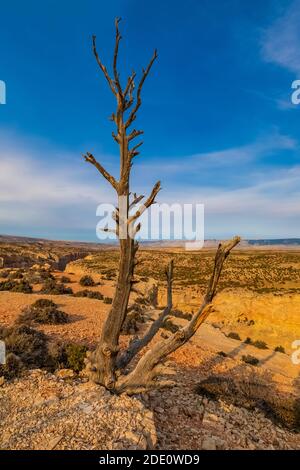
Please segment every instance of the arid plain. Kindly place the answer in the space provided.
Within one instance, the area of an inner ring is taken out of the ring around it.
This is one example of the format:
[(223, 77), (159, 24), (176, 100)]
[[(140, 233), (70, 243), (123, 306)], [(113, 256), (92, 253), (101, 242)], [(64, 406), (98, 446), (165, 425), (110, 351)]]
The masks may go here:
[[(246, 246), (235, 250), (226, 262), (219, 286), (219, 292), (214, 302), (214, 310), (190, 342), (174, 353), (170, 359), (176, 385), (169, 390), (151, 392), (140, 398), (146, 407), (152, 410), (157, 434), (154, 445), (161, 449), (200, 448), (298, 448), (300, 444), (297, 428), (299, 424), (300, 365), (292, 363), (292, 343), (300, 338), (300, 251), (295, 248), (261, 247), (257, 248)], [(74, 344), (85, 349), (95, 347), (113, 295), (118, 263), (118, 251), (114, 247), (54, 242), (3, 239), (0, 248), (2, 267), (0, 271), (0, 326), (6, 328), (18, 324), (21, 313), (38, 299), (50, 299), (68, 316), (68, 322), (59, 324), (30, 323), (30, 327), (47, 335), (48, 344)], [(135, 289), (130, 302), (133, 312), (121, 338), (121, 344), (126, 344), (146, 329), (166, 303), (166, 286), (164, 270), (170, 260), (174, 259), (174, 286), (173, 313), (165, 322), (159, 333), (159, 337), (169, 337), (195, 313), (201, 302), (213, 261), (214, 247), (188, 253), (179, 247), (157, 245), (139, 249)], [(7, 390), (7, 398), (12, 392), (12, 383), (27, 380), (28, 369), (43, 369), (51, 375), (73, 368), (64, 364), (24, 366), (18, 378), (6, 378), (0, 390)], [(26, 448), (27, 443), (17, 443), (8, 439), (7, 447)], [(68, 289), (44, 290), (48, 277), (53, 288), (64, 285)], [(81, 280), (85, 276), (91, 276), (93, 283), (84, 287)], [(83, 371), (75, 370), (73, 381), (85, 376)], [(28, 292), (14, 285), (27, 284), (31, 287)], [(9, 279), (16, 284), (6, 285)]]

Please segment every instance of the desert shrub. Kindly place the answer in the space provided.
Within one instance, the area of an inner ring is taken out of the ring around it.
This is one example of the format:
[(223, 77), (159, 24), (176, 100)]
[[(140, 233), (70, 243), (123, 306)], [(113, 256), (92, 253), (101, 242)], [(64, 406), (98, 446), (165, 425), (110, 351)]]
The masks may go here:
[(43, 294), (54, 295), (74, 294), (71, 288), (67, 287), (63, 284), (62, 283), (58, 283), (54, 280), (52, 279), (48, 279), (50, 280), (46, 280), (42, 287), (40, 292)]
[(32, 307), (41, 308), (50, 307), (57, 308), (57, 304), (51, 300), (49, 299), (39, 298), (41, 299), (36, 300), (32, 305)]
[(269, 398), (265, 403), (265, 409), (270, 418), (273, 419), (277, 423), (283, 424), (289, 428), (299, 432), (300, 430), (300, 401), (291, 396), (287, 397), (279, 396), (273, 395), (275, 396)]
[(148, 303), (148, 299), (145, 297), (140, 296), (136, 298), (135, 301), (138, 304), (143, 305), (147, 305)]
[(86, 289), (84, 290), (79, 291), (74, 294), (73, 293), (74, 297), (85, 297), (93, 299), (102, 300), (103, 300), (103, 296), (100, 292), (90, 291)]
[(0, 273), (0, 277), (4, 279), (8, 278), (8, 277), (10, 273), (10, 271), (8, 270), (1, 270)]
[(217, 354), (222, 357), (228, 357), (228, 354), (223, 351), (219, 351)]
[(244, 342), (246, 344), (250, 344), (251, 346), (252, 342), (252, 339), (249, 337), (247, 337)]
[(25, 277), (27, 281), (33, 284), (36, 284), (45, 282), (45, 280), (50, 279), (54, 279), (54, 277), (49, 271), (45, 270), (31, 270), (33, 269), (29, 270)]
[(82, 276), (79, 282), (81, 286), (86, 287), (90, 287), (95, 285), (95, 283), (93, 279), (90, 275), (86, 275)]
[(0, 291), (8, 291), (12, 290), (13, 287), (15, 287), (16, 283), (15, 281), (7, 280), (5, 281), (0, 282)]
[(66, 367), (72, 369), (76, 372), (77, 372), (81, 371), (84, 367), (84, 360), (86, 356), (87, 349), (86, 346), (80, 345), (73, 343), (68, 343), (70, 344), (66, 345), (64, 349), (66, 357)]
[(281, 346), (276, 346), (274, 350), (276, 352), (285, 353), (285, 349), (284, 347), (280, 345)]
[(176, 333), (174, 332), (178, 331), (179, 327), (170, 320), (168, 319), (166, 320), (165, 320), (163, 324), (163, 328), (173, 333)]
[(30, 327), (25, 325), (17, 325), (10, 327), (0, 327), (0, 339), (5, 341), (6, 349), (7, 353), (12, 353), (19, 357), (25, 367), (43, 367), (47, 360), (47, 338), (45, 334)]
[(183, 319), (190, 321), (192, 319), (192, 315), (191, 313), (187, 313), (180, 310), (174, 310), (173, 312), (172, 310), (172, 315), (175, 317)]
[(238, 333), (234, 332), (230, 332), (227, 336), (227, 337), (232, 339), (241, 341), (241, 339)]
[(1, 365), (0, 363), (0, 376), (4, 376), (6, 380), (7, 379), (12, 379), (19, 376), (23, 370), (24, 366), (21, 360), (18, 356), (13, 353), (8, 353), (6, 356), (6, 363)]
[(291, 429), (300, 430), (300, 399), (291, 395), (281, 394), (274, 390), (268, 377), (262, 376), (257, 376), (256, 374), (245, 378), (234, 378), (230, 376), (211, 376), (199, 383), (195, 389), (196, 393), (207, 397), (211, 399), (221, 399), (240, 407), (241, 406), (251, 410), (257, 408), (264, 412), (264, 414), (274, 422), (285, 426)]
[(48, 345), (48, 355), (47, 368), (52, 371), (59, 369), (66, 368), (74, 370), (76, 372), (80, 372), (84, 367), (84, 360), (86, 356), (87, 348), (88, 347), (74, 343), (63, 344), (56, 342), (50, 342)]
[(47, 349), (48, 355), (46, 365), (47, 369), (53, 372), (54, 371), (58, 369), (65, 368), (66, 368), (66, 356), (65, 349), (64, 345), (59, 342), (54, 341), (50, 341), (47, 345)]
[(107, 304), (112, 304), (112, 301), (113, 299), (109, 297), (104, 297), (103, 300), (104, 303)]
[(104, 275), (105, 275), (105, 279), (107, 280), (111, 280), (115, 279), (116, 275), (116, 271), (113, 269), (107, 269), (109, 270), (105, 270)]
[(244, 355), (243, 354), (242, 359), (245, 363), (255, 366), (257, 366), (259, 364), (259, 360), (255, 357), (250, 355)]
[(263, 341), (259, 340), (257, 340), (252, 343), (253, 346), (259, 349), (268, 349), (268, 348), (267, 344)]
[(17, 321), (17, 323), (21, 324), (33, 322), (43, 324), (61, 324), (66, 323), (70, 320), (68, 314), (58, 309), (56, 304), (50, 300), (46, 299), (40, 299), (30, 306), (24, 308)]
[(64, 284), (71, 283), (71, 279), (67, 276), (63, 276), (60, 278), (60, 282)]
[(22, 272), (20, 271), (13, 271), (9, 273), (8, 278), (9, 279), (15, 280), (20, 279), (18, 280), (23, 279), (24, 276)]
[(17, 282), (11, 290), (11, 292), (16, 292), (29, 294), (32, 293), (32, 287), (29, 283), (28, 281), (22, 280), (19, 282)]
[(5, 280), (7, 281), (0, 282), (0, 291), (8, 291), (15, 292), (28, 293), (32, 293), (32, 287), (28, 282), (28, 281), (23, 280), (19, 281), (15, 280)]

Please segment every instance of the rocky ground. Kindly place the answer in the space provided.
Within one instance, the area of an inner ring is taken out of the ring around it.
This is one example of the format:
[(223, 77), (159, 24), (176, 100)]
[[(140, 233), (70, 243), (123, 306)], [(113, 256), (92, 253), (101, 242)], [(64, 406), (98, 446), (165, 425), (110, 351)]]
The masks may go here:
[(10, 382), (3, 383), (0, 387), (0, 449), (46, 449), (50, 450), (77, 449), (83, 450), (90, 449), (140, 449), (153, 448), (156, 443), (156, 433), (153, 421), (153, 413), (145, 408), (141, 401), (134, 398), (113, 396), (103, 388), (87, 383), (82, 379), (72, 379), (72, 371), (64, 370), (55, 375), (39, 370), (33, 370), (23, 378)]
[(40, 370), (34, 370), (27, 373), (23, 378), (10, 382), (4, 382), (0, 387), (0, 449), (121, 449), (150, 449), (155, 448), (165, 450), (190, 449), (214, 450), (223, 449), (246, 449), (253, 450), (300, 449), (300, 435), (296, 434), (276, 425), (259, 410), (249, 410), (226, 403), (221, 400), (215, 401), (197, 394), (194, 389), (197, 378), (182, 370), (177, 371), (177, 386), (163, 391), (153, 391), (145, 395), (136, 397), (114, 396), (101, 387), (86, 382), (83, 377), (74, 377), (73, 371), (63, 370), (54, 375)]
[(253, 450), (300, 449), (300, 435), (275, 424), (258, 409), (250, 410), (232, 405), (220, 400), (212, 400), (197, 394), (194, 389), (198, 379), (196, 374), (190, 371), (177, 369), (177, 374), (176, 378), (178, 385), (174, 388), (161, 391), (152, 391), (144, 399), (146, 404), (154, 413), (155, 422), (158, 440), (157, 448), (165, 450), (189, 449), (216, 450)]
[[(210, 376), (228, 375), (236, 381), (244, 376), (245, 384), (252, 374), (258, 377), (266, 373), (270, 378), (270, 389), (272, 393), (300, 393), (299, 366), (292, 365), (288, 354), (276, 353), (271, 349), (262, 350), (225, 336), (219, 327), (205, 324), (190, 342), (172, 355), (172, 365), (176, 373), (176, 387), (162, 391), (155, 391), (133, 398), (112, 396), (102, 388), (85, 382), (84, 376), (74, 378), (70, 372), (63, 371), (53, 374), (37, 370), (29, 372), (23, 377), (12, 382), (0, 380), (0, 449), (123, 449), (127, 448), (192, 449), (300, 449), (300, 436), (274, 423), (258, 409), (250, 410), (221, 399), (213, 400), (197, 393), (196, 388), (200, 382)], [(33, 294), (0, 292), (0, 324), (12, 325), (24, 306), (31, 305), (38, 297), (53, 299), (70, 317), (71, 323), (58, 325), (37, 325), (36, 328), (46, 333), (50, 338), (78, 342), (91, 347), (95, 345), (109, 307), (102, 301), (68, 295), (42, 295), (38, 293), (40, 286), (35, 284)], [(113, 297), (114, 282), (100, 279), (101, 284), (89, 289), (101, 292), (105, 296)], [(246, 365), (241, 358), (245, 354), (255, 355), (260, 361), (257, 367)], [(71, 280), (70, 285), (75, 293), (83, 288), (79, 285), (79, 274), (67, 273)], [(130, 340), (130, 336), (122, 336), (121, 344)], [(56, 272), (54, 276), (58, 279), (64, 274)], [(140, 326), (140, 333), (148, 326), (144, 324)], [(163, 336), (171, 333), (166, 330), (161, 330)]]

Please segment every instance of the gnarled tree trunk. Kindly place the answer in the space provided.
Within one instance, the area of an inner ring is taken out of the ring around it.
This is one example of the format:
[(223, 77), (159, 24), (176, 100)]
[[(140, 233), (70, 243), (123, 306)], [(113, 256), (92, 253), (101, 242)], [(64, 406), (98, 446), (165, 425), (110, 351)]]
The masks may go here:
[[(119, 147), (120, 161), (120, 176), (118, 180), (112, 175), (89, 152), (84, 155), (85, 160), (94, 166), (115, 190), (118, 197), (118, 205), (115, 211), (116, 233), (120, 243), (120, 251), (119, 270), (115, 293), (110, 311), (105, 322), (96, 350), (87, 354), (86, 369), (91, 379), (97, 383), (116, 393), (137, 393), (151, 388), (170, 385), (170, 381), (160, 378), (168, 372), (163, 364), (167, 356), (191, 338), (212, 310), (212, 303), (224, 262), (231, 250), (239, 241), (238, 236), (226, 244), (219, 244), (212, 274), (204, 300), (198, 312), (185, 328), (181, 329), (165, 340), (159, 341), (142, 356), (132, 368), (132, 362), (148, 345), (158, 332), (167, 316), (171, 314), (172, 302), (173, 262), (166, 271), (167, 279), (168, 299), (166, 307), (142, 338), (132, 341), (125, 351), (119, 351), (119, 339), (122, 327), (127, 315), (129, 299), (134, 281), (135, 256), (139, 246), (134, 237), (140, 229), (139, 217), (155, 202), (155, 198), (160, 189), (159, 180), (154, 186), (151, 193), (141, 206), (135, 207), (144, 199), (143, 195), (130, 194), (130, 176), (133, 158), (139, 154), (138, 148), (142, 145), (142, 141), (130, 148), (131, 142), (144, 132), (140, 130), (129, 130), (135, 120), (141, 104), (141, 92), (145, 81), (157, 56), (156, 49), (146, 69), (143, 72), (135, 93), (135, 71), (128, 78), (125, 87), (121, 86), (117, 63), (119, 44), (121, 37), (119, 31), (119, 19), (115, 21), (116, 35), (113, 63), (113, 79), (109, 74), (98, 55), (95, 36), (93, 36), (93, 51), (98, 64), (108, 83), (110, 88), (116, 99), (117, 108), (110, 118), (115, 123), (117, 132), (111, 134)], [(132, 216), (130, 209), (134, 209)], [(128, 374), (127, 367), (131, 368)]]

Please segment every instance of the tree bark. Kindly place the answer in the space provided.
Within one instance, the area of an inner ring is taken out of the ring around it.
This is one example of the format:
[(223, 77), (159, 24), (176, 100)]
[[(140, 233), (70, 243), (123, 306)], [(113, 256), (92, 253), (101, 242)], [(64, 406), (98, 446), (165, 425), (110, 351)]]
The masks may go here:
[(113, 78), (109, 73), (99, 57), (96, 47), (96, 37), (93, 36), (93, 51), (97, 62), (117, 102), (116, 112), (112, 113), (111, 120), (116, 124), (116, 132), (111, 133), (119, 147), (120, 161), (120, 170), (119, 181), (112, 175), (88, 151), (84, 156), (85, 160), (94, 166), (111, 185), (118, 195), (118, 206), (115, 212), (116, 229), (114, 231), (119, 239), (120, 249), (119, 269), (115, 292), (111, 308), (103, 327), (97, 348), (86, 356), (86, 370), (93, 381), (104, 386), (111, 391), (117, 393), (137, 393), (150, 388), (169, 385), (169, 381), (159, 380), (159, 376), (167, 372), (162, 364), (167, 356), (191, 338), (212, 310), (212, 303), (224, 262), (230, 251), (239, 241), (238, 236), (224, 245), (220, 243), (216, 255), (213, 271), (204, 300), (199, 310), (186, 327), (178, 331), (166, 340), (158, 342), (139, 359), (135, 367), (127, 375), (124, 370), (138, 354), (142, 350), (147, 347), (159, 330), (167, 315), (171, 313), (172, 301), (173, 262), (171, 262), (167, 272), (168, 290), (168, 299), (167, 306), (142, 338), (131, 343), (125, 352), (119, 353), (119, 339), (122, 327), (127, 314), (130, 293), (133, 288), (133, 278), (135, 263), (135, 257), (138, 247), (135, 237), (140, 228), (140, 224), (134, 225), (146, 209), (155, 203), (155, 199), (160, 189), (159, 180), (154, 186), (150, 194), (142, 206), (129, 216), (129, 209), (142, 200), (144, 196), (133, 195), (133, 199), (130, 204), (130, 176), (133, 160), (138, 154), (142, 141), (130, 148), (131, 142), (144, 132), (140, 130), (128, 130), (135, 120), (142, 102), (141, 93), (145, 81), (157, 56), (156, 49), (147, 67), (143, 71), (135, 93), (135, 71), (128, 77), (126, 87), (122, 88), (117, 66), (118, 53), (121, 36), (119, 32), (119, 17), (115, 23), (116, 30), (115, 45), (113, 60)]
[(108, 389), (113, 390), (115, 385), (116, 379), (115, 373), (116, 367), (116, 358), (119, 351), (119, 337), (122, 326), (126, 316), (134, 270), (134, 260), (137, 247), (136, 243), (129, 237), (124, 240), (120, 240), (120, 249), (119, 272), (117, 280), (115, 294), (113, 300), (112, 306), (104, 325), (97, 348), (89, 357), (89, 369), (91, 378), (97, 383), (104, 385)]

